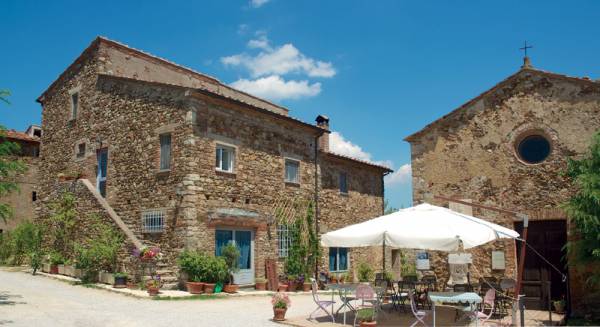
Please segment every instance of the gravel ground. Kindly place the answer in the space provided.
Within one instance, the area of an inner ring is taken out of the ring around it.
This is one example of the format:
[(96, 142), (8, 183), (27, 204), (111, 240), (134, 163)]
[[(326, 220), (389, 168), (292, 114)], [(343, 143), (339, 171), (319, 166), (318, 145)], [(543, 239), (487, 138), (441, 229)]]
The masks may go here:
[[(34, 276), (21, 272), (12, 272), (0, 270), (0, 325), (5, 326), (165, 326), (173, 327), (178, 326), (281, 326), (270, 321), (273, 315), (269, 296), (252, 296), (221, 299), (161, 301), (134, 298), (101, 290), (72, 285), (42, 276)], [(289, 317), (306, 315), (316, 308), (310, 295), (292, 295), (292, 305), (287, 314)]]

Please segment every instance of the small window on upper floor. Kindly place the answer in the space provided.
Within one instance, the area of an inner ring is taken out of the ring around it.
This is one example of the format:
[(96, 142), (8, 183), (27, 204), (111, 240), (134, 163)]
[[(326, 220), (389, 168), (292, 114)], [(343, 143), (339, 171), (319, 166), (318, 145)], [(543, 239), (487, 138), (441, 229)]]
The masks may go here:
[(159, 136), (160, 140), (160, 170), (170, 170), (171, 166), (171, 134), (169, 133), (165, 133), (167, 134), (162, 134)]
[(32, 202), (38, 201), (37, 200), (37, 193), (38, 192), (34, 191), (32, 193)]
[(86, 149), (86, 144), (84, 143), (79, 143), (77, 147), (77, 155), (76, 153), (77, 158), (81, 158), (85, 157)]
[(285, 182), (298, 184), (300, 180), (299, 177), (299, 161), (291, 159), (285, 159)]
[(75, 92), (71, 94), (71, 120), (75, 120), (77, 117), (78, 112), (79, 108), (79, 92)]
[(215, 166), (218, 171), (230, 172), (230, 173), (234, 172), (235, 154), (235, 148), (233, 147), (217, 144), (216, 151), (216, 162)]
[(347, 174), (344, 172), (340, 172), (339, 177), (339, 181), (340, 193), (345, 194), (349, 193), (348, 192), (347, 179)]
[(42, 135), (42, 130), (37, 128), (34, 128), (33, 131), (33, 135), (37, 137), (41, 137)]

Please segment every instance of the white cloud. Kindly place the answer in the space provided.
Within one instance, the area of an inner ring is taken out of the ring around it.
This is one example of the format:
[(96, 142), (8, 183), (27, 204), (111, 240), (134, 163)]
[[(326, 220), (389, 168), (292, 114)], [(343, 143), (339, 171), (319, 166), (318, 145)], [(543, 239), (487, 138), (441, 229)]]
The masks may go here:
[[(330, 133), (329, 146), (331, 152), (351, 157), (357, 159), (381, 165), (392, 168), (394, 166), (391, 160), (377, 161), (373, 160), (371, 153), (365, 151), (359, 146), (346, 139), (338, 132), (334, 132)], [(408, 183), (411, 179), (411, 164), (404, 164), (397, 169), (392, 173), (386, 176), (385, 179), (386, 185), (396, 185)]]
[(250, 6), (254, 8), (258, 8), (269, 2), (271, 0), (250, 0)]
[(392, 173), (386, 176), (385, 179), (385, 183), (390, 186), (392, 185), (405, 184), (410, 182), (412, 177), (412, 173), (411, 166), (410, 164), (404, 164), (399, 168)]
[(261, 49), (261, 51), (255, 56), (244, 53), (223, 57), (221, 58), (221, 62), (227, 66), (242, 66), (249, 70), (253, 78), (270, 75), (284, 75), (290, 73), (296, 73), (305, 74), (310, 77), (333, 77), (336, 73), (332, 63), (328, 62), (320, 61), (310, 58), (301, 53), (293, 44), (288, 43), (278, 47), (272, 48), (266, 35), (262, 34), (255, 39), (248, 41), (247, 47), (253, 49)]
[(248, 32), (249, 28), (249, 25), (247, 24), (240, 24), (239, 26), (238, 24), (237, 34), (240, 35), (244, 35)]
[(246, 79), (240, 79), (230, 84), (233, 87), (259, 97), (267, 98), (272, 100), (295, 99), (306, 97), (310, 97), (318, 95), (321, 91), (321, 83), (315, 83), (311, 84), (306, 80), (299, 81), (293, 80), (286, 81), (277, 74), (252, 80)]

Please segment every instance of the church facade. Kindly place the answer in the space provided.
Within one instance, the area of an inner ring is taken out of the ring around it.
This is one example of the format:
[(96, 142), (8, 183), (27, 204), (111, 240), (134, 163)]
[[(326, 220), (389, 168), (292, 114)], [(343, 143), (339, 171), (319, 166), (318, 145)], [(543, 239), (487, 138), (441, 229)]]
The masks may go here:
[[(542, 261), (528, 248), (526, 256), (523, 288), (529, 308), (546, 308), (548, 301), (563, 298), (570, 302), (572, 313), (592, 312), (599, 302), (586, 287), (581, 275), (564, 257), (563, 247), (571, 234), (567, 217), (560, 207), (576, 191), (571, 181), (562, 174), (569, 158), (579, 158), (587, 152), (592, 135), (600, 129), (600, 82), (585, 78), (576, 78), (535, 69), (525, 57), (525, 64), (517, 72), (468, 102), (404, 139), (411, 144), (413, 196), (414, 204), (425, 202), (446, 206), (449, 202), (439, 197), (455, 199), (518, 212), (529, 215), (529, 243), (561, 271), (560, 273)], [(519, 254), (520, 243), (506, 240), (493, 243), (473, 250), (472, 279), (487, 276), (516, 278), (516, 264)], [(523, 220), (516, 216), (474, 207), (467, 207), (469, 213), (521, 232)], [(447, 274), (447, 257), (437, 252), (433, 257), (432, 268), (438, 276)], [(491, 252), (500, 253), (505, 262), (503, 269), (493, 269)], [(564, 281), (561, 274), (569, 277)]]

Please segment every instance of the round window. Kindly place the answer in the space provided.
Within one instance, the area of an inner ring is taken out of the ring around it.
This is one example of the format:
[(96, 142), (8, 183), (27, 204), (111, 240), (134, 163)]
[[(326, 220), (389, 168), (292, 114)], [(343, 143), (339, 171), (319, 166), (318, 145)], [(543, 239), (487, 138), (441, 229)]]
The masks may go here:
[(521, 160), (527, 163), (532, 164), (536, 164), (541, 162), (545, 160), (549, 155), (551, 151), (551, 147), (550, 143), (544, 136), (540, 135), (529, 135), (520, 141), (517, 147), (517, 152)]

